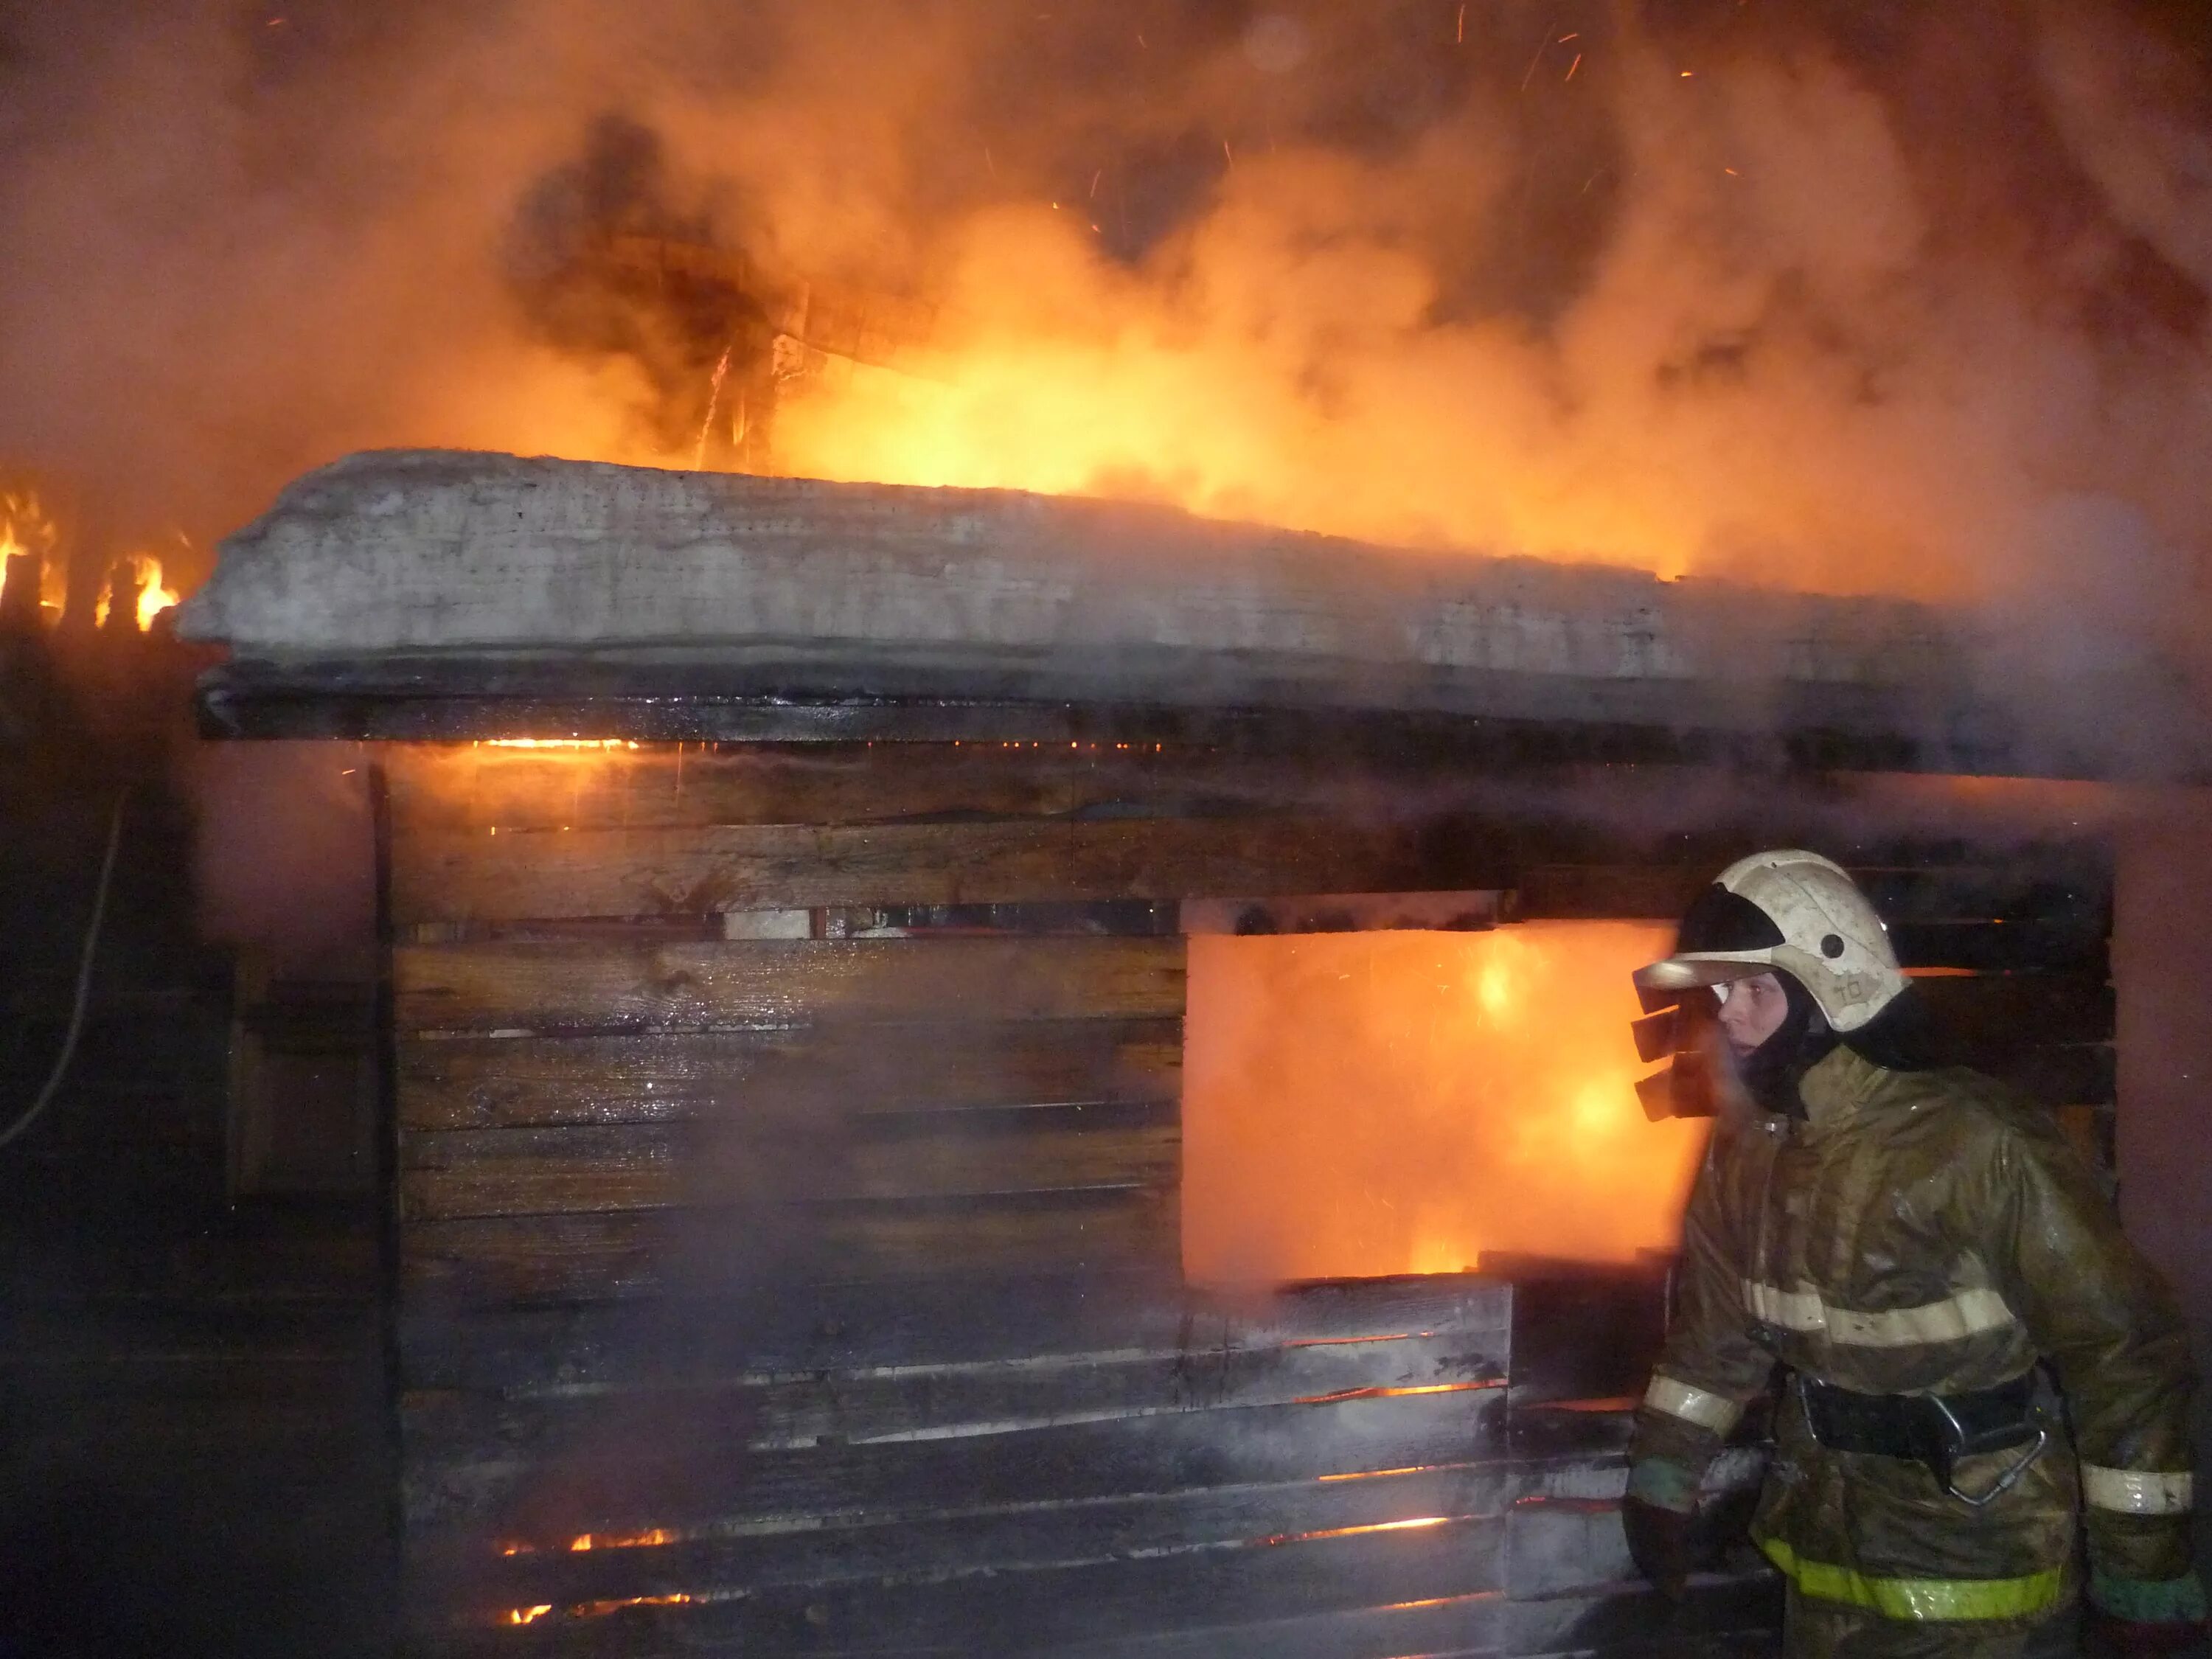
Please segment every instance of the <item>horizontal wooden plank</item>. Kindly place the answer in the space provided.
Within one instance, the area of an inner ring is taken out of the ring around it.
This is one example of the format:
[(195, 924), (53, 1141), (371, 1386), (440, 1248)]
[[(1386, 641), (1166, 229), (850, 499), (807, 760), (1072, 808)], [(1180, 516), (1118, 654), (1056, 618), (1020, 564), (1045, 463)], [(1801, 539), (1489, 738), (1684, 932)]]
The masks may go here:
[[(1306, 1480), (951, 1514), (889, 1523), (838, 1523), (764, 1533), (645, 1534), (667, 1541), (641, 1544), (610, 1534), (563, 1536), (498, 1555), (483, 1540), (466, 1556), (418, 1554), (410, 1564), (413, 1583), (451, 1607), (458, 1619), (497, 1617), (505, 1608), (775, 1586), (917, 1578), (1025, 1568), (1382, 1527), (1434, 1516), (1502, 1516), (1528, 1481), (1523, 1471), (1499, 1462), (1480, 1462), (1338, 1480)], [(588, 1537), (592, 1548), (571, 1547)]]
[(415, 1221), (404, 1227), (399, 1246), (404, 1292), (442, 1303), (496, 1304), (510, 1300), (584, 1300), (702, 1291), (750, 1279), (799, 1284), (823, 1279), (998, 1274), (1060, 1270), (1129, 1271), (1173, 1265), (1180, 1250), (1175, 1191), (1110, 1190), (1049, 1196), (1051, 1202), (986, 1198), (914, 1209), (893, 1205), (817, 1207), (796, 1226), (793, 1206), (722, 1211), (663, 1211)]
[(1219, 812), (1241, 802), (1267, 811), (1301, 802), (1327, 805), (1336, 798), (1337, 770), (1319, 759), (1256, 760), (1182, 748), (1154, 750), (1061, 744), (952, 743), (750, 744), (716, 750), (696, 744), (568, 751), (501, 750), (482, 745), (390, 744), (380, 750), (397, 832), (639, 828), (719, 824), (855, 824), (981, 814), (1010, 818), (1055, 818), (1114, 812), (1170, 817)]
[[(2109, 930), (2112, 870), (2109, 854), (2095, 848), (2049, 848), (2007, 859), (2002, 864), (1926, 862), (1904, 866), (1848, 864), (1855, 880), (1893, 930), (1905, 926), (1982, 922), (2046, 923), (2100, 937)], [(1675, 920), (1712, 880), (1717, 866), (1702, 864), (1595, 865), (1540, 863), (1522, 870), (1510, 913), (1517, 918)]]
[(1496, 1594), (1502, 1572), (1504, 1522), (1491, 1517), (1430, 1517), (1426, 1525), (1219, 1545), (1064, 1564), (1055, 1568), (959, 1575), (932, 1581), (866, 1581), (761, 1589), (735, 1599), (653, 1608), (634, 1631), (590, 1628), (616, 1622), (558, 1609), (485, 1651), (557, 1654), (632, 1651), (657, 1628), (689, 1649), (729, 1652), (792, 1651), (1024, 1654), (1112, 1632), (1176, 1631), (1199, 1623), (1285, 1616), (1473, 1594)]
[(1181, 1018), (1184, 991), (1184, 950), (1181, 939), (1056, 938), (1032, 939), (954, 938), (848, 941), (734, 941), (660, 945), (590, 941), (400, 945), (393, 951), (397, 1029), (401, 1031), (702, 1030), (776, 1027), (819, 1023), (974, 1019)]
[(1999, 1054), (2031, 1046), (2110, 1043), (2114, 1031), (2115, 1004), (2112, 987), (2100, 975), (1967, 975), (1925, 977), (1914, 981), (1914, 994), (1923, 1001), (1940, 1031), (1966, 1051)]
[(1111, 1635), (1048, 1650), (1057, 1659), (1384, 1659), (1385, 1656), (1422, 1655), (1430, 1659), (1491, 1659), (1494, 1656), (1598, 1651), (1647, 1659), (1770, 1659), (1778, 1644), (1781, 1603), (1778, 1579), (1769, 1572), (1751, 1579), (1698, 1574), (1679, 1601), (1665, 1601), (1642, 1582), (1608, 1586), (1602, 1593), (1529, 1601), (1480, 1595), (1417, 1600), (1352, 1611), (1223, 1625), (1209, 1621), (1184, 1632)]
[(1504, 1389), (1473, 1387), (1127, 1416), (984, 1435), (754, 1450), (732, 1437), (698, 1441), (652, 1436), (650, 1413), (641, 1409), (622, 1424), (624, 1433), (592, 1437), (561, 1456), (408, 1459), (410, 1533), (428, 1541), (434, 1533), (540, 1540), (574, 1529), (630, 1534), (650, 1528), (765, 1531), (817, 1527), (826, 1516), (885, 1521), (1020, 1504), (1083, 1500), (1457, 1464), (1504, 1451)]
[(812, 1030), (580, 1037), (401, 1039), (397, 1048), (398, 1112), (404, 1128), (432, 1129), (758, 1117), (769, 1121), (817, 1115), (826, 1099), (854, 1110), (951, 1110), (1066, 1102), (1176, 1100), (1181, 1091), (1182, 1027), (1177, 1018), (903, 1024), (871, 1027), (865, 1035)]
[(1294, 1401), (1370, 1390), (1504, 1382), (1507, 1334), (1501, 1330), (1255, 1348), (1188, 1347), (1131, 1350), (949, 1366), (886, 1368), (871, 1371), (755, 1375), (701, 1385), (505, 1396), (439, 1391), (404, 1395), (400, 1404), (410, 1458), (535, 1457), (629, 1432), (648, 1442), (732, 1440), (757, 1449), (907, 1438), (966, 1437), (1105, 1418)]
[(698, 1384), (759, 1374), (852, 1374), (881, 1368), (939, 1367), (1122, 1351), (1175, 1352), (1193, 1346), (1225, 1352), (1292, 1344), (1328, 1344), (1425, 1334), (1493, 1333), (1509, 1324), (1515, 1287), (1501, 1280), (1460, 1274), (1337, 1281), (1238, 1294), (1188, 1286), (1170, 1263), (1166, 1274), (1012, 1274), (980, 1285), (951, 1277), (901, 1284), (757, 1285), (713, 1297), (676, 1297), (624, 1305), (484, 1310), (453, 1317), (403, 1305), (398, 1332), (403, 1382), (410, 1389), (536, 1389)]
[(2108, 948), (2106, 925), (2101, 921), (2019, 921), (1898, 923), (1888, 929), (1899, 961), (1906, 968), (1951, 968), (1991, 974), (2055, 974), (2102, 978), (2108, 975)]
[(814, 1123), (810, 1133), (771, 1136), (713, 1133), (713, 1126), (689, 1123), (407, 1133), (401, 1139), (399, 1193), (404, 1219), (668, 1208), (744, 1201), (777, 1206), (811, 1200), (939, 1197), (1091, 1188), (1171, 1186), (1179, 1179), (1181, 1131), (1171, 1103), (1131, 1124), (1126, 1108), (1103, 1105), (967, 1116), (1011, 1119), (1018, 1133), (988, 1133), (992, 1123), (946, 1124), (945, 1113), (925, 1115), (926, 1134), (871, 1134), (852, 1118)]
[(862, 905), (932, 906), (1408, 890), (1439, 884), (1425, 878), (1419, 838), (1406, 830), (1340, 821), (1249, 817), (826, 826), (734, 826), (397, 836), (392, 848), (392, 913), (401, 924), (691, 915)]

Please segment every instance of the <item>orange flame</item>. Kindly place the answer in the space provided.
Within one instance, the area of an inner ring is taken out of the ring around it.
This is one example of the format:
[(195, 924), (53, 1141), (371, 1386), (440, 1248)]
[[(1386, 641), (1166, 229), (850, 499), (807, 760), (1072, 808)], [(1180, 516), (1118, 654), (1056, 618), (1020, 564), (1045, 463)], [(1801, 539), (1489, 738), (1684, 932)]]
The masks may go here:
[[(25, 491), (0, 494), (0, 595), (4, 595), (9, 574), (8, 560), (18, 555), (51, 552), (57, 540), (57, 529), (35, 493)], [(44, 574), (41, 604), (44, 608), (58, 608), (60, 580), (58, 570), (50, 568)]]
[(1666, 949), (1669, 929), (1639, 924), (1554, 922), (1465, 934), (1411, 932), (1192, 939), (1184, 1097), (1186, 1270), (1195, 1279), (1224, 1281), (1465, 1271), (1486, 1250), (1589, 1260), (1628, 1261), (1641, 1249), (1671, 1246), (1705, 1129), (1695, 1123), (1649, 1123), (1632, 1091), (1640, 1066), (1628, 1025), (1641, 1012), (1628, 974)]
[(652, 1528), (635, 1534), (583, 1534), (574, 1538), (568, 1547), (573, 1553), (597, 1549), (619, 1549), (663, 1546), (674, 1541), (674, 1534), (664, 1528)]
[[(117, 562), (129, 565), (138, 587), (134, 624), (138, 631), (145, 631), (158, 615), (179, 603), (179, 593), (166, 585), (163, 564), (160, 559), (148, 553), (133, 553)], [(112, 611), (115, 597), (111, 585), (103, 590), (95, 602), (95, 624), (105, 627)]]

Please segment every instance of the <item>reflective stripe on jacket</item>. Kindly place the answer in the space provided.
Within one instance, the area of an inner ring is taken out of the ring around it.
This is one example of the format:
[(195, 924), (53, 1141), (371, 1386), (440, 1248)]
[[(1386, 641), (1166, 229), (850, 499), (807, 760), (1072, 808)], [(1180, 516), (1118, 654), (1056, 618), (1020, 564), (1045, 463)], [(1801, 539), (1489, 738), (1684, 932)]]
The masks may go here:
[[(1701, 1468), (1778, 1361), (1806, 1376), (1867, 1394), (1953, 1395), (1998, 1386), (2048, 1360), (2063, 1389), (2075, 1445), (2054, 1423), (2051, 1443), (2006, 1491), (1978, 1508), (1944, 1492), (1923, 1464), (1818, 1446), (1790, 1391), (1777, 1416), (1777, 1453), (1753, 1525), (1754, 1537), (1803, 1593), (1908, 1620), (2018, 1617), (2061, 1600), (2071, 1557), (2075, 1512), (2085, 1496), (2092, 1560), (2118, 1577), (2163, 1580), (2188, 1571), (2190, 1364), (2184, 1326), (2165, 1286), (2124, 1237), (2094, 1179), (2041, 1109), (1969, 1071), (1889, 1072), (1840, 1047), (1806, 1074), (1804, 1122), (1759, 1115), (1717, 1132), (1687, 1212), (1669, 1338), (1641, 1412), (1632, 1458), (1660, 1455)], [(2026, 1451), (2018, 1449), (1960, 1459), (1953, 1483), (1968, 1496), (1984, 1496)]]

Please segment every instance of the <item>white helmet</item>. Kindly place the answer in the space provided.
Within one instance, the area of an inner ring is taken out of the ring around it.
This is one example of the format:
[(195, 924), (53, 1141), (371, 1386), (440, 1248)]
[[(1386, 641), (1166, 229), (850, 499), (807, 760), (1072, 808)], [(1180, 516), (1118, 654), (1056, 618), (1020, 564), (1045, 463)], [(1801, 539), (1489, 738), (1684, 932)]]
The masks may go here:
[(1637, 971), (1633, 979), (1642, 991), (1665, 992), (1713, 986), (1778, 970), (1790, 973), (1807, 989), (1833, 1030), (1848, 1033), (1863, 1028), (1906, 988), (1885, 927), (1844, 870), (1828, 859), (1804, 850), (1776, 850), (1753, 854), (1729, 866), (1685, 915), (1674, 955)]

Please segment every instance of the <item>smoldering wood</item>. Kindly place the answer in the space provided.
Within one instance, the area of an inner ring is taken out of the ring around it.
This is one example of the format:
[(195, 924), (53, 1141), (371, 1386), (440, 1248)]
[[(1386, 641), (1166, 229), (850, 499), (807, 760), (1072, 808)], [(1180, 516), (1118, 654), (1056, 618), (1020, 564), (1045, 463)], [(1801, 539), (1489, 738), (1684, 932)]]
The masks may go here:
[(1181, 930), (1184, 934), (1248, 936), (1269, 934), (1416, 930), (1459, 932), (1486, 931), (1498, 926), (1505, 895), (1492, 889), (1483, 890), (1310, 894), (1284, 899), (1249, 898), (1186, 900), (1181, 907)]
[[(1182, 1346), (933, 1366), (854, 1369), (803, 1376), (757, 1371), (701, 1383), (658, 1382), (644, 1396), (653, 1419), (639, 1437), (687, 1443), (732, 1437), (752, 1450), (979, 1434), (1072, 1422), (1231, 1406), (1284, 1404), (1373, 1390), (1504, 1382), (1508, 1357), (1503, 1331), (1386, 1335), (1358, 1341), (1250, 1347), (1208, 1346), (1194, 1336)], [(592, 1439), (608, 1405), (605, 1391), (576, 1389), (495, 1396), (424, 1390), (404, 1400), (411, 1454), (424, 1458), (553, 1455)]]
[(1182, 1030), (1178, 1018), (878, 1024), (861, 1032), (842, 1028), (611, 1036), (402, 1038), (396, 1047), (403, 1130), (546, 1126), (568, 1123), (661, 1122), (730, 1116), (779, 1123), (819, 1112), (826, 1101), (855, 1114), (1034, 1107), (1093, 1102), (1172, 1103), (1180, 1097)]
[(1061, 938), (1042, 939), (962, 939), (833, 941), (750, 941), (626, 946), (617, 943), (483, 943), (400, 946), (392, 952), (397, 1023), (400, 1031), (521, 1032), (766, 1029), (830, 1019), (880, 1021), (962, 1013), (976, 1019), (1180, 1018), (1183, 1001), (1183, 949), (1180, 939)]
[[(1099, 1631), (1174, 1632), (1206, 1622), (1231, 1623), (1331, 1611), (1376, 1600), (1400, 1602), (1498, 1593), (1503, 1576), (1503, 1521), (1470, 1516), (1405, 1532), (1238, 1543), (1068, 1565), (1049, 1571), (990, 1572), (933, 1583), (842, 1583), (763, 1590), (682, 1611), (682, 1639), (710, 1651), (881, 1650), (887, 1632), (908, 1652), (1047, 1651), (1093, 1638)], [(587, 1620), (527, 1629), (501, 1650), (552, 1654), (614, 1652), (635, 1638), (619, 1627), (594, 1631)]]
[(738, 1442), (666, 1444), (655, 1437), (647, 1402), (631, 1401), (627, 1432), (587, 1440), (550, 1464), (494, 1455), (410, 1463), (410, 1511), (418, 1528), (487, 1528), (498, 1536), (533, 1537), (532, 1505), (557, 1499), (556, 1528), (581, 1516), (574, 1532), (747, 1522), (814, 1525), (822, 1516), (932, 1516), (942, 1511), (1370, 1473), (1456, 1462), (1504, 1447), (1504, 1392), (1493, 1388), (1348, 1397), (1131, 1415), (958, 1437), (755, 1450)]
[(711, 1382), (758, 1370), (779, 1373), (958, 1365), (1123, 1350), (1179, 1351), (1194, 1344), (1210, 1351), (1400, 1338), (1419, 1332), (1508, 1330), (1512, 1289), (1502, 1281), (1444, 1274), (1212, 1292), (1185, 1285), (1172, 1268), (1165, 1273), (1034, 1273), (1006, 1277), (983, 1297), (951, 1275), (893, 1284), (823, 1282), (793, 1296), (779, 1285), (756, 1286), (734, 1297), (625, 1308), (576, 1304), (539, 1310), (503, 1309), (455, 1319), (403, 1309), (398, 1331), (402, 1377), (409, 1387), (507, 1391)]
[[(262, 520), (228, 541), (216, 576), (185, 607), (180, 632), (229, 644), (236, 661), (278, 665), (475, 657), (479, 678), (523, 689), (531, 657), (564, 659), (572, 690), (579, 657), (609, 669), (712, 664), (702, 696), (929, 696), (1218, 708), (1339, 708), (1637, 726), (1650, 730), (1931, 736), (1931, 747), (1968, 747), (2012, 734), (1976, 684), (1981, 647), (1951, 618), (1893, 600), (1818, 599), (1524, 559), (1439, 558), (1262, 528), (1206, 523), (1169, 509), (991, 491), (927, 490), (425, 453), (357, 456), (295, 483)], [(403, 675), (395, 689), (422, 696), (422, 677)]]
[[(508, 672), (434, 659), (409, 663), (325, 662), (273, 667), (232, 662), (204, 672), (197, 690), (199, 732), (205, 738), (441, 744), (508, 741), (520, 734), (641, 744), (931, 745), (1024, 742), (1041, 747), (1184, 747), (1265, 757), (1297, 755), (1346, 768), (1504, 774), (1565, 768), (1668, 767), (1741, 775), (1754, 787), (1781, 776), (1834, 776), (1848, 772), (2102, 778), (2107, 773), (2096, 751), (2030, 758), (2006, 737), (1958, 728), (1930, 738), (1795, 725), (1718, 732), (1690, 724), (1638, 724), (1631, 718), (1505, 719), (1301, 708), (1278, 710), (981, 700), (954, 680), (923, 696), (806, 696), (781, 679), (732, 692), (725, 675), (625, 670), (618, 677), (583, 664), (563, 664), (554, 684), (533, 691), (486, 690), (487, 678), (514, 678)], [(603, 689), (578, 695), (576, 683), (596, 678)]]
[(1301, 1480), (1217, 1487), (938, 1516), (924, 1525), (864, 1520), (778, 1532), (709, 1534), (648, 1550), (547, 1548), (485, 1563), (458, 1559), (423, 1561), (420, 1571), (447, 1574), (467, 1601), (495, 1614), (506, 1608), (756, 1584), (798, 1584), (1050, 1567), (1056, 1563), (1104, 1560), (1144, 1550), (1237, 1544), (1313, 1533), (1382, 1527), (1412, 1517), (1499, 1516), (1526, 1482), (1522, 1474), (1500, 1464), (1472, 1462), (1344, 1480)]
[(1209, 750), (994, 742), (977, 744), (842, 744), (715, 748), (669, 744), (550, 754), (473, 744), (389, 744), (380, 753), (389, 780), (392, 818), (396, 834), (560, 829), (652, 829), (714, 824), (823, 825), (966, 820), (980, 816), (1026, 819), (1091, 818), (1127, 814), (1163, 818), (1342, 809), (1342, 769), (1295, 757), (1261, 762)]

